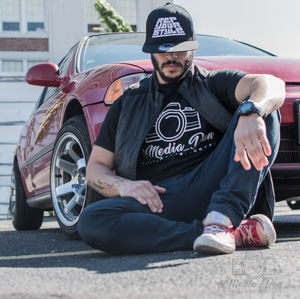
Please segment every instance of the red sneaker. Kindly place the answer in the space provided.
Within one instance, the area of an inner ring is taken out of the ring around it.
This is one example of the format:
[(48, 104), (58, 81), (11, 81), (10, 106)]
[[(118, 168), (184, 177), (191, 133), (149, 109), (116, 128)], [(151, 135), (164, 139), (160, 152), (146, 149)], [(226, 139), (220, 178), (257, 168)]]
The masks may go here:
[(260, 214), (256, 214), (247, 219), (242, 221), (238, 228), (234, 232), (237, 247), (259, 247), (270, 246), (274, 244), (276, 240), (276, 232), (272, 222), (267, 216)]

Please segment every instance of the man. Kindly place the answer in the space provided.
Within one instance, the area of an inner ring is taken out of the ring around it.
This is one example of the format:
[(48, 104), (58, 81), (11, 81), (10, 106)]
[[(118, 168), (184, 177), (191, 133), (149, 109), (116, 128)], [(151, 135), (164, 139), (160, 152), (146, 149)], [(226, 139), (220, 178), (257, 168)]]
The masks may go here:
[[(200, 253), (232, 253), (237, 246), (270, 246), (276, 241), (276, 235), (272, 222), (266, 215), (272, 217), (274, 198), (269, 193), (259, 198), (257, 193), (261, 184), (268, 190), (267, 180), (270, 168), (275, 159), (279, 144), (279, 118), (278, 109), (282, 104), (285, 97), (284, 83), (279, 79), (269, 75), (253, 75), (233, 70), (208, 71), (193, 66), (193, 52), (198, 47), (191, 18), (184, 8), (171, 4), (167, 4), (152, 11), (147, 20), (146, 38), (143, 51), (151, 54), (154, 70), (153, 74), (127, 90), (110, 108), (92, 151), (87, 168), (87, 181), (90, 187), (102, 194), (106, 199), (93, 203), (83, 210), (78, 223), (79, 234), (85, 242), (96, 248), (112, 253), (139, 253), (194, 249)], [(257, 210), (264, 214), (253, 215)]]

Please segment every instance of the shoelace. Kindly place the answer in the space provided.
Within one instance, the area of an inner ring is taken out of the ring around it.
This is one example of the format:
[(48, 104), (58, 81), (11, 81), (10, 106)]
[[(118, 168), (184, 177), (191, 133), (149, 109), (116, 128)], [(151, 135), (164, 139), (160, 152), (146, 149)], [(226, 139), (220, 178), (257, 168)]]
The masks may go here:
[(242, 239), (242, 241), (245, 245), (246, 243), (250, 244), (254, 242), (254, 238), (252, 234), (252, 230), (253, 226), (251, 225), (247, 226), (249, 225), (244, 225), (243, 228), (240, 228), (240, 232)]
[(207, 225), (209, 226), (205, 226), (204, 233), (217, 234), (215, 233), (225, 232), (227, 228), (228, 227), (217, 225)]

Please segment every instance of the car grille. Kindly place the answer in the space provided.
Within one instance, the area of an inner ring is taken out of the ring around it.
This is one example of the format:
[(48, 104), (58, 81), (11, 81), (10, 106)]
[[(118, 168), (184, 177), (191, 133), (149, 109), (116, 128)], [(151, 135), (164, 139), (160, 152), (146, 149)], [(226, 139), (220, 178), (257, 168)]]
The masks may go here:
[(275, 163), (300, 163), (300, 145), (297, 144), (298, 137), (298, 133), (295, 125), (281, 125), (281, 139), (279, 151), (277, 157), (275, 161)]

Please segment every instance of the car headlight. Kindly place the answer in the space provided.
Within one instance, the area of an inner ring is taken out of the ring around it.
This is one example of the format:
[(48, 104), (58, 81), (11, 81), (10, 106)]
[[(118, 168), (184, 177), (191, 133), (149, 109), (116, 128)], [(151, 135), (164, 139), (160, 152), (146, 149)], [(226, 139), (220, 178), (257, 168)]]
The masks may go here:
[(106, 104), (111, 105), (118, 97), (122, 95), (126, 88), (133, 84), (134, 84), (146, 77), (146, 73), (140, 73), (136, 74), (130, 75), (120, 78), (112, 83), (108, 89), (105, 96), (104, 101)]

